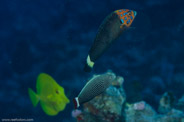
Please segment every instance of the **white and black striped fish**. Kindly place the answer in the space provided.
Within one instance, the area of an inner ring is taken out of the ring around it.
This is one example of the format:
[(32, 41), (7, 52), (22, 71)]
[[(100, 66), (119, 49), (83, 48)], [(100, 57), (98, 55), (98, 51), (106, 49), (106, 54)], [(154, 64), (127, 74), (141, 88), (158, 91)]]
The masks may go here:
[(89, 101), (95, 97), (99, 95), (105, 91), (112, 83), (115, 79), (116, 77), (114, 73), (107, 73), (105, 74), (94, 76), (91, 80), (90, 79), (87, 83), (83, 88), (79, 94), (78, 97), (74, 98), (73, 100), (75, 108), (77, 108), (82, 104)]

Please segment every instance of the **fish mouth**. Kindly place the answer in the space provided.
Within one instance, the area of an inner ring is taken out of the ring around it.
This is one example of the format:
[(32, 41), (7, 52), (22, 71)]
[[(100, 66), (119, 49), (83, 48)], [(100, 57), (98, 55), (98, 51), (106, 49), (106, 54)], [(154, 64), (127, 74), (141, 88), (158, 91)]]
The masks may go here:
[(137, 12), (135, 11), (133, 11), (134, 15), (134, 18), (137, 14)]

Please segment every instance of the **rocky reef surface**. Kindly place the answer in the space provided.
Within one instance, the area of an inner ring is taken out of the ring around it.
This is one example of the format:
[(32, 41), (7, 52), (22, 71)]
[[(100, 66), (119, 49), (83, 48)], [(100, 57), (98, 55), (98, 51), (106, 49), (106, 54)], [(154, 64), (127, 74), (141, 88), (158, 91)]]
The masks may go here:
[(128, 103), (126, 100), (126, 94), (124, 89), (123, 88), (124, 78), (120, 76), (116, 76), (116, 79), (112, 82), (111, 86), (107, 88), (105, 92), (95, 97), (95, 98), (88, 102), (84, 104), (82, 110), (75, 110), (78, 115), (74, 116), (72, 116), (76, 118), (78, 122), (121, 122), (125, 121), (126, 122), (184, 122), (184, 97), (178, 100), (175, 100), (173, 94), (169, 92), (165, 92), (161, 98), (159, 104), (158, 110), (153, 109), (153, 107), (144, 101), (139, 101), (132, 103)]

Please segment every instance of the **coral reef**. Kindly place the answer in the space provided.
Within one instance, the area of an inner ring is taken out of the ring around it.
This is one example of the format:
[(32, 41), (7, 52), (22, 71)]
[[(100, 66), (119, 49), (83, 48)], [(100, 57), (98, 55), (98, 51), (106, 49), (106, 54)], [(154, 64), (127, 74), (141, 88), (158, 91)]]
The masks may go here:
[(174, 103), (174, 97), (172, 93), (168, 92), (164, 93), (160, 100), (159, 109), (158, 110), (159, 112), (164, 114), (165, 113), (169, 112), (171, 110)]
[(82, 114), (82, 118), (81, 122), (87, 122), (85, 121), (92, 122), (106, 122), (121, 121), (122, 119), (122, 106), (126, 98), (124, 91), (122, 87), (123, 81), (124, 81), (123, 77), (117, 76), (115, 80), (113, 81), (111, 86), (107, 88), (105, 92), (100, 95), (95, 97), (95, 98), (88, 102), (84, 104), (83, 112)]
[(181, 111), (174, 109), (172, 109), (172, 110), (167, 113), (168, 114), (162, 115), (157, 115), (157, 117), (155, 119), (156, 122), (183, 122), (184, 120), (184, 113)]
[(127, 106), (129, 107), (125, 109), (125, 116), (126, 122), (136, 122), (134, 121), (139, 122), (183, 122), (184, 120), (184, 113), (182, 111), (178, 110), (177, 110), (173, 108), (171, 110), (164, 114), (158, 114), (150, 105), (143, 101), (135, 103)]
[(184, 112), (184, 94), (178, 101), (175, 106), (178, 110), (180, 110)]
[(175, 101), (173, 94), (170, 92), (165, 92), (161, 98), (158, 110), (158, 114), (149, 104), (144, 101), (141, 101), (130, 104), (126, 102), (126, 95), (124, 90), (123, 87), (124, 78), (120, 76), (116, 76), (116, 79), (112, 82), (111, 86), (108, 87), (105, 92), (95, 97), (95, 98), (88, 102), (83, 105), (83, 110), (81, 111), (77, 110), (72, 112), (72, 116), (81, 122), (123, 122), (121, 121), (131, 122), (180, 122), (184, 121), (184, 115), (183, 111), (180, 110), (173, 106), (182, 106), (181, 108), (183, 107), (184, 103), (183, 96), (177, 103), (173, 102)]
[(125, 120), (128, 122), (143, 122), (154, 121), (156, 114), (155, 110), (153, 110), (153, 108), (148, 104), (143, 101), (140, 102), (139, 102), (132, 104), (128, 105), (128, 106), (125, 110)]

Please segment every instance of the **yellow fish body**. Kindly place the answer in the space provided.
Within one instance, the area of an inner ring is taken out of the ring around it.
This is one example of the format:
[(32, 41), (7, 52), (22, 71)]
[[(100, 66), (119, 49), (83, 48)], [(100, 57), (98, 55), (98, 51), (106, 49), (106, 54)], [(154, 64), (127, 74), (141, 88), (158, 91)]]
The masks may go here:
[(28, 88), (28, 92), (31, 100), (34, 107), (36, 107), (39, 101), (40, 101), (41, 106), (44, 112), (48, 115), (49, 115), (53, 116), (58, 114), (58, 112), (65, 110), (66, 104), (70, 102), (68, 98), (66, 96), (64, 92), (64, 88), (59, 85), (52, 77), (47, 74), (43, 73), (42, 73), (38, 76), (36, 86), (37, 93), (36, 93), (30, 88)]

